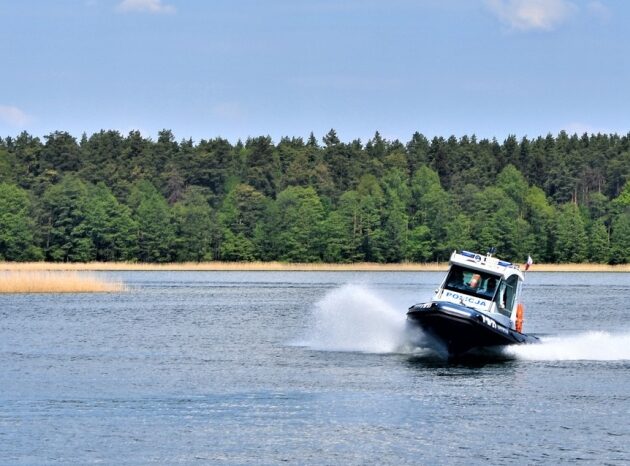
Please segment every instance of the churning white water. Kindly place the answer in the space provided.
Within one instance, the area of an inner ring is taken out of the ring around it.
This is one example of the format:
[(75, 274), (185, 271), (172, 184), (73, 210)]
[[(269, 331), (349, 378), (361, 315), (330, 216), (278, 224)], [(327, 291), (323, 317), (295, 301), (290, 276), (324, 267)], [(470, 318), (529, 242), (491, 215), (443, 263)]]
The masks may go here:
[(630, 333), (613, 334), (601, 331), (594, 331), (571, 336), (549, 337), (542, 338), (540, 344), (510, 346), (505, 349), (505, 353), (519, 359), (547, 361), (558, 360), (576, 360), (607, 361), (630, 360)]
[(345, 285), (328, 293), (320, 301), (316, 303), (313, 312), (313, 325), (302, 344), (316, 350), (333, 351), (354, 351), (374, 353), (389, 353), (399, 351), (405, 342), (405, 309), (399, 309), (387, 302), (376, 293), (365, 286), (359, 285)]

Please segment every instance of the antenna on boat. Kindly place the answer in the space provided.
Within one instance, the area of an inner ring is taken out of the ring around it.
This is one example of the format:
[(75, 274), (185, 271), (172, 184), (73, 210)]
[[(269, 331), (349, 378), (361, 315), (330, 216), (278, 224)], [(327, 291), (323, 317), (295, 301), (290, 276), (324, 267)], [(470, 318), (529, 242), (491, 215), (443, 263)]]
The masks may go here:
[(490, 247), (488, 251), (487, 252), (487, 257), (492, 257), (492, 255), (496, 253), (496, 247)]

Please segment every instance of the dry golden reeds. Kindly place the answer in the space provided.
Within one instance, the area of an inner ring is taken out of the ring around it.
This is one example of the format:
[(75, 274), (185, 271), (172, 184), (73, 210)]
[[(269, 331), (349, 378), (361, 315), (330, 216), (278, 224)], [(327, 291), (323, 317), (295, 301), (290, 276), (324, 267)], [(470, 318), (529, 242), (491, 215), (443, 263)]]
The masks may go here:
[(623, 264), (615, 265), (591, 263), (568, 263), (566, 264), (534, 264), (528, 272), (609, 272), (630, 272), (630, 264)]
[(44, 270), (55, 271), (59, 270), (66, 271), (215, 271), (442, 271), (447, 269), (447, 263), (393, 263), (389, 264), (375, 263), (351, 263), (347, 264), (335, 263), (305, 263), (263, 262), (259, 261), (249, 262), (230, 262), (212, 261), (210, 262), (194, 262), (158, 264), (154, 263), (107, 262), (73, 263), (30, 262), (0, 262), (0, 270), (39, 271)]
[(57, 271), (11, 270), (0, 272), (0, 293), (81, 293), (104, 292), (113, 292), (124, 291), (125, 288), (122, 282), (112, 281), (105, 280), (92, 274), (74, 271)]
[[(12, 262), (0, 262), (0, 270), (15, 271), (323, 271), (400, 271), (404, 272), (415, 271), (445, 271), (448, 267), (447, 262), (433, 263), (399, 263), (395, 264), (365, 263), (338, 264), (324, 263), (295, 263), (273, 262), (225, 262), (213, 261), (197, 263), (193, 262), (160, 264), (117, 262), (63, 263), (37, 262), (20, 263)], [(613, 266), (604, 264), (534, 264), (529, 272), (630, 272), (630, 264), (617, 265)]]

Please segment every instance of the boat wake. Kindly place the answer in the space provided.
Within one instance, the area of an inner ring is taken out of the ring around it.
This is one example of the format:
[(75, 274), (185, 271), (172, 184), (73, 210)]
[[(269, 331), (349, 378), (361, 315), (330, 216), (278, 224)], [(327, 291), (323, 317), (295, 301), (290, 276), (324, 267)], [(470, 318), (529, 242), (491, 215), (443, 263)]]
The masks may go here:
[(540, 344), (508, 346), (504, 350), (505, 355), (521, 360), (554, 361), (588, 360), (593, 361), (613, 361), (630, 360), (630, 332), (615, 334), (601, 331), (597, 331), (567, 336), (543, 337)]

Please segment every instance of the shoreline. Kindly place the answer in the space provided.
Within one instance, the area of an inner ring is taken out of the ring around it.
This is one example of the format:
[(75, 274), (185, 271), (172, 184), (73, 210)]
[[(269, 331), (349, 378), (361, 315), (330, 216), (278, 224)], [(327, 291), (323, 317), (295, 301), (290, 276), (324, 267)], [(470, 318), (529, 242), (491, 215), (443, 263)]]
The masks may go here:
[[(168, 263), (164, 264), (142, 263), (111, 262), (67, 263), (39, 262), (0, 262), (0, 271), (284, 271), (353, 272), (370, 271), (379, 272), (441, 272), (447, 270), (449, 262), (429, 263), (398, 263), (394, 264), (366, 263), (339, 264), (329, 263), (294, 263), (272, 262), (222, 262), (185, 263)], [(527, 272), (630, 272), (630, 264), (613, 265), (601, 264), (533, 264)]]

